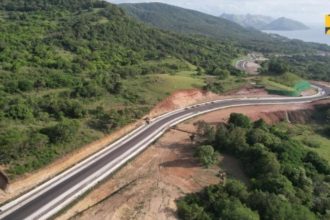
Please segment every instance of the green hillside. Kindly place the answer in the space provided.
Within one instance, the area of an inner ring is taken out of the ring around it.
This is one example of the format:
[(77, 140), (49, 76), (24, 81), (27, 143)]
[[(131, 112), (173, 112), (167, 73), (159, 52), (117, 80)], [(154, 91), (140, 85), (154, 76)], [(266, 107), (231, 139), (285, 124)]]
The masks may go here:
[(236, 40), (240, 38), (261, 38), (263, 34), (247, 30), (236, 24), (227, 20), (196, 11), (160, 3), (140, 3), (138, 4), (121, 4), (120, 6), (130, 15), (152, 25), (163, 29), (179, 31), (179, 32), (187, 34), (197, 34), (220, 38), (226, 40)]
[(324, 50), (329, 51), (330, 47), (323, 45), (311, 43), (306, 43), (296, 40), (289, 40), (286, 38), (271, 36), (256, 30), (248, 30), (235, 23), (222, 18), (195, 11), (164, 4), (160, 3), (140, 3), (138, 4), (121, 4), (120, 6), (130, 15), (150, 25), (163, 29), (177, 32), (189, 35), (193, 34), (198, 35), (205, 35), (213, 38), (219, 41), (233, 43), (247, 49), (269, 53), (275, 52), (288, 53), (314, 52), (317, 50)]
[(205, 69), (232, 69), (231, 62), (240, 52), (238, 48), (201, 37), (182, 36), (148, 27), (126, 16), (123, 10), (107, 2), (84, 0), (32, 0), (28, 2), (21, 0), (0, 1), (0, 4), (0, 158), (0, 164), (7, 168), (7, 172), (12, 176), (18, 175), (34, 170), (71, 151), (141, 117), (154, 105), (176, 89), (201, 88), (204, 84), (203, 76), (196, 76), (196, 68)]

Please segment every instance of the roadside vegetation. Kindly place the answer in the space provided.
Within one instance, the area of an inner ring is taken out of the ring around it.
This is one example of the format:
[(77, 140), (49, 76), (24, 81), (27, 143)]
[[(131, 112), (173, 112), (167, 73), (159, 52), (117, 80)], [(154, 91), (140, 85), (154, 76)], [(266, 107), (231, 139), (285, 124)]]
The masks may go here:
[(285, 56), (277, 58), (278, 60), (288, 66), (289, 69), (293, 72), (301, 76), (301, 77), (316, 80), (326, 81), (330, 82), (330, 69), (329, 54), (319, 55), (308, 54), (304, 54), (304, 55)]
[(277, 57), (273, 57), (268, 61), (263, 63), (261, 71), (264, 73), (276, 74), (277, 75), (282, 74), (286, 72), (290, 72), (295, 74), (305, 79), (309, 79), (325, 81), (330, 81), (330, 72), (329, 55), (323, 54), (325, 55), (316, 55), (310, 54), (312, 55), (300, 54), (302, 55), (283, 56)]
[(262, 75), (258, 80), (257, 83), (265, 88), (269, 93), (273, 94), (291, 96), (299, 96), (303, 91), (311, 88), (310, 83), (299, 76), (285, 63), (277, 59), (273, 58), (263, 63), (260, 71)]
[[(246, 185), (238, 180), (230, 179), (218, 185), (208, 187), (200, 192), (188, 195), (177, 201), (178, 213), (181, 219), (194, 219), (198, 220), (215, 219), (229, 219), (234, 220), (249, 219), (267, 219), (271, 220), (286, 219), (329, 219), (330, 203), (330, 182), (329, 178), (330, 168), (328, 155), (330, 151), (329, 146), (330, 137), (328, 133), (329, 115), (329, 106), (323, 107), (316, 111), (313, 123), (318, 125), (318, 129), (311, 125), (296, 125), (283, 122), (275, 125), (268, 125), (262, 120), (253, 122), (247, 117), (241, 114), (232, 113), (227, 124), (220, 124), (216, 127), (199, 122), (199, 128), (200, 140), (219, 152), (232, 155), (242, 161), (245, 174), (250, 178), (250, 184)], [(312, 134), (314, 139), (305, 139)]]

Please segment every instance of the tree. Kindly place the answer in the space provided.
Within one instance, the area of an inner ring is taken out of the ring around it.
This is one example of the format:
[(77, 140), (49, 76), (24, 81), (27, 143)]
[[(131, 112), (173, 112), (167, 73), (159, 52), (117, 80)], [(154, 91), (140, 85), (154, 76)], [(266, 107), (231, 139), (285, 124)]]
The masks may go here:
[(246, 128), (250, 128), (251, 124), (251, 120), (246, 116), (242, 114), (238, 113), (233, 113), (230, 115), (229, 122), (229, 123), (234, 125), (238, 127)]
[(217, 156), (212, 146), (208, 145), (205, 145), (198, 148), (197, 149), (195, 155), (199, 160), (205, 167), (209, 167), (214, 164), (217, 160), (216, 156)]
[(282, 175), (276, 174), (278, 175), (268, 174), (270, 175), (266, 175), (262, 178), (254, 183), (254, 187), (260, 190), (265, 191), (272, 193), (284, 195), (288, 198), (293, 198), (295, 193), (294, 189), (291, 182), (284, 176)]
[(240, 155), (239, 154), (244, 152), (245, 151), (249, 148), (249, 146), (246, 141), (246, 130), (243, 128), (239, 127), (235, 127), (231, 129), (227, 137), (227, 144), (225, 150), (236, 155)]
[(235, 199), (232, 199), (228, 201), (224, 209), (221, 214), (220, 219), (231, 220), (259, 220), (260, 218), (258, 213), (253, 211), (249, 208), (242, 204), (239, 200)]
[(330, 107), (326, 112), (326, 120), (329, 121), (330, 121)]
[(311, 163), (316, 169), (319, 173), (328, 174), (330, 174), (330, 167), (327, 161), (322, 158), (315, 152), (309, 151), (311, 152), (308, 152), (304, 159), (305, 162), (307, 163)]
[(198, 205), (194, 203), (195, 204), (187, 204), (184, 200), (177, 202), (178, 212), (179, 217), (184, 220), (211, 220), (211, 217), (204, 211), (203, 207), (201, 207)]
[(288, 66), (284, 63), (282, 61), (275, 59), (273, 59), (269, 62), (268, 67), (268, 72), (272, 74), (277, 74), (275, 75), (283, 74), (288, 71)]
[(217, 128), (215, 136), (215, 143), (216, 149), (221, 151), (222, 150), (226, 150), (226, 148), (228, 145), (228, 139), (227, 137), (229, 132), (225, 124), (220, 124)]
[(243, 158), (246, 165), (246, 169), (251, 176), (256, 177), (264, 177), (264, 175), (271, 174), (279, 174), (281, 166), (274, 153), (267, 151), (265, 146), (261, 144), (257, 144), (252, 147), (248, 149), (245, 155)]
[(86, 82), (84, 83), (74, 88), (74, 89), (72, 92), (72, 96), (75, 97), (91, 98), (100, 96), (101, 94), (102, 96), (102, 91), (100, 87), (99, 87), (94, 83)]
[(253, 145), (259, 143), (260, 143), (266, 146), (270, 147), (273, 145), (281, 143), (280, 139), (275, 136), (272, 134), (260, 128), (258, 128), (251, 130), (248, 134), (248, 140), (249, 144)]
[(213, 73), (211, 74), (216, 76), (221, 80), (227, 79), (230, 75), (230, 72), (228, 70), (217, 67), (213, 72)]
[(253, 123), (253, 128), (259, 128), (263, 130), (268, 131), (268, 126), (264, 120), (262, 119), (260, 119), (258, 120)]
[(242, 202), (245, 202), (248, 198), (249, 194), (247, 190), (247, 187), (241, 182), (237, 180), (231, 179), (228, 181), (227, 182), (225, 186), (224, 185), (224, 190), (231, 196), (237, 198)]
[(258, 210), (259, 213), (262, 219), (267, 220), (285, 220), (289, 219), (300, 220), (305, 219), (312, 220), (316, 220), (316, 216), (304, 206), (292, 204), (283, 197), (271, 193), (256, 191), (251, 194), (248, 203), (250, 207), (254, 210)]
[(206, 143), (208, 143), (212, 144), (214, 142), (215, 138), (215, 128), (212, 126), (203, 121), (199, 121), (196, 123), (197, 127), (197, 132), (199, 136), (206, 139)]

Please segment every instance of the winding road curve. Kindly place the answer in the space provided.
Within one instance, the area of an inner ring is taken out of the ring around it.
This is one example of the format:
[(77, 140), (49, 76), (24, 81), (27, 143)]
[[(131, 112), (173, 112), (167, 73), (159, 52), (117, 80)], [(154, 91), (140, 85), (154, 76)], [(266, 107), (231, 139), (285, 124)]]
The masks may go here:
[(0, 219), (7, 220), (36, 219), (47, 219), (54, 215), (74, 201), (126, 163), (145, 149), (171, 127), (183, 121), (201, 114), (221, 109), (240, 106), (266, 105), (281, 104), (290, 104), (307, 103), (323, 99), (330, 98), (330, 88), (319, 85), (315, 85), (319, 91), (317, 95), (306, 97), (274, 98), (249, 98), (220, 100), (197, 105), (171, 112), (161, 116), (152, 120), (150, 124), (145, 124), (104, 149), (50, 180), (37, 187), (29, 192), (1, 207)]

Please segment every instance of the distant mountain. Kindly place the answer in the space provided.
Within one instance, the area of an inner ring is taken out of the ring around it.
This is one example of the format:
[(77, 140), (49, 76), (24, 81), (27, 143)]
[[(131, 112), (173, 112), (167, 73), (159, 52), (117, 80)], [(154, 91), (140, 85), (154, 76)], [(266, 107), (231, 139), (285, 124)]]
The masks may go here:
[(242, 26), (248, 28), (252, 28), (250, 27), (260, 30), (262, 30), (265, 26), (275, 20), (274, 19), (274, 18), (268, 16), (258, 15), (253, 15), (249, 14), (245, 15), (227, 14), (226, 15), (225, 13), (221, 15), (221, 17), (234, 22), (241, 25)]
[(309, 29), (307, 26), (300, 22), (290, 19), (283, 17), (281, 17), (264, 26), (263, 29), (264, 30), (283, 30), (287, 31), (298, 30), (302, 30)]
[(249, 14), (245, 15), (225, 14), (222, 14), (220, 17), (234, 22), (244, 27), (249, 28), (254, 28), (260, 30), (275, 30), (282, 31), (280, 30), (286, 31), (301, 30), (308, 29), (308, 27), (302, 23), (294, 20), (283, 17), (276, 19), (268, 16), (258, 15), (253, 15)]

